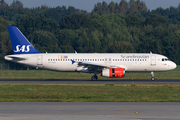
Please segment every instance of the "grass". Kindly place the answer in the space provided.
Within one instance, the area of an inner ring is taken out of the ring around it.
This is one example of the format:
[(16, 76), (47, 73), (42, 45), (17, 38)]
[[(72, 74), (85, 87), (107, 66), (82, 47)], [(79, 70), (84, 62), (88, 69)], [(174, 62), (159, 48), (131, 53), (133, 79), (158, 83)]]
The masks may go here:
[[(0, 83), (0, 102), (180, 102), (180, 84), (138, 84), (134, 83), (128, 84), (116, 84), (112, 83), (100, 84), (62, 84), (58, 83), (54, 84), (48, 83), (49, 84), (41, 83)], [(7, 79), (9, 78), (14, 79), (90, 79), (93, 74), (77, 73), (69, 73), (57, 72), (42, 70), (32, 70), (16, 71), (11, 70), (7, 71), (0, 71), (0, 79)], [(180, 79), (180, 65), (174, 70), (166, 72), (159, 72), (155, 73), (155, 77), (159, 79)], [(126, 77), (121, 79), (150, 79), (150, 73), (126, 73)], [(99, 79), (107, 79), (100, 76), (99, 75)]]
[(180, 102), (180, 84), (137, 84), (133, 83), (129, 84), (115, 84), (111, 83), (110, 85), (104, 84), (52, 84), (48, 83), (48, 84), (19, 83), (1, 83), (0, 86), (0, 101), (3, 102)]
[[(43, 70), (2, 70), (4, 71), (0, 71), (0, 79), (91, 79), (91, 76), (93, 76), (93, 74), (85, 73), (67, 72), (59, 72)], [(178, 66), (175, 70), (164, 72), (155, 72), (155, 78), (160, 79), (180, 79), (180, 66)], [(126, 76), (123, 78), (120, 79), (150, 79), (151, 77), (151, 76), (150, 72), (144, 73), (135, 73), (137, 72), (127, 73), (126, 71)], [(103, 77), (102, 77), (99, 75), (98, 74), (99, 79), (108, 79)]]

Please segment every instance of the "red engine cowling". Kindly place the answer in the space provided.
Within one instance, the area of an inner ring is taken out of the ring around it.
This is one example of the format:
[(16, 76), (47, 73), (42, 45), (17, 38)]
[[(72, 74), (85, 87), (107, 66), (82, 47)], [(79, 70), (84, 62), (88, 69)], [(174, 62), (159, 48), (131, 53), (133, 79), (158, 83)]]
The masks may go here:
[(100, 74), (104, 77), (108, 77), (112, 78), (113, 77), (117, 78), (121, 78), (125, 76), (125, 69), (123, 68), (113, 68), (109, 69), (106, 69), (102, 70), (102, 74)]

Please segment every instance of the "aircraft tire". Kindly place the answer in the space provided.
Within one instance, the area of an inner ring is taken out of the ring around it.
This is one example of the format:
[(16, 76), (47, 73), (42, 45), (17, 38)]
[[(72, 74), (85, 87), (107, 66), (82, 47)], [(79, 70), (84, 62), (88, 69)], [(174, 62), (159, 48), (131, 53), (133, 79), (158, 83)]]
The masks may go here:
[(93, 81), (95, 81), (99, 78), (96, 76), (92, 76), (91, 79)]
[(150, 79), (153, 81), (156, 79), (153, 77)]

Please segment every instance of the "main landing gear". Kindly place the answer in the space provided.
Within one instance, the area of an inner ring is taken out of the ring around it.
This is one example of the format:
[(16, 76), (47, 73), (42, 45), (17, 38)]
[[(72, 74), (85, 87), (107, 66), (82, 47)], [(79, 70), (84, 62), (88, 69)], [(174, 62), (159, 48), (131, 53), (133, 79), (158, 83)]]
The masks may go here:
[(154, 81), (155, 80), (154, 76), (154, 72), (151, 72), (151, 80)]
[(92, 81), (96, 81), (98, 78), (99, 77), (95, 75), (91, 77), (91, 79)]
[(98, 78), (97, 74), (99, 74), (98, 70), (97, 72), (96, 70), (94, 73), (94, 77), (93, 75), (91, 78), (92, 81), (96, 81)]

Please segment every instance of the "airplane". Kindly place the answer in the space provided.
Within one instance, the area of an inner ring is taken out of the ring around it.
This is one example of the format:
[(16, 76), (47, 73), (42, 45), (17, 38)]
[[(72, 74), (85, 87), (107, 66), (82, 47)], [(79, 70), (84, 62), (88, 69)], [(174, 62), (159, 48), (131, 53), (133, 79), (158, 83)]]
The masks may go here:
[(16, 26), (7, 26), (14, 54), (12, 55), (6, 55), (4, 58), (9, 61), (26, 65), (42, 69), (57, 71), (66, 72), (77, 72), (90, 73), (94, 73), (94, 74), (91, 78), (92, 80), (96, 80), (98, 79), (97, 74), (101, 74), (101, 76), (109, 78), (120, 78), (125, 77), (125, 72), (151, 72), (151, 80), (155, 81), (154, 72), (167, 71), (175, 69), (177, 66), (174, 62), (170, 61), (167, 57), (159, 54), (147, 53), (76, 53), (78, 52), (72, 53), (41, 53), (34, 48), (33, 46), (21, 32)]

